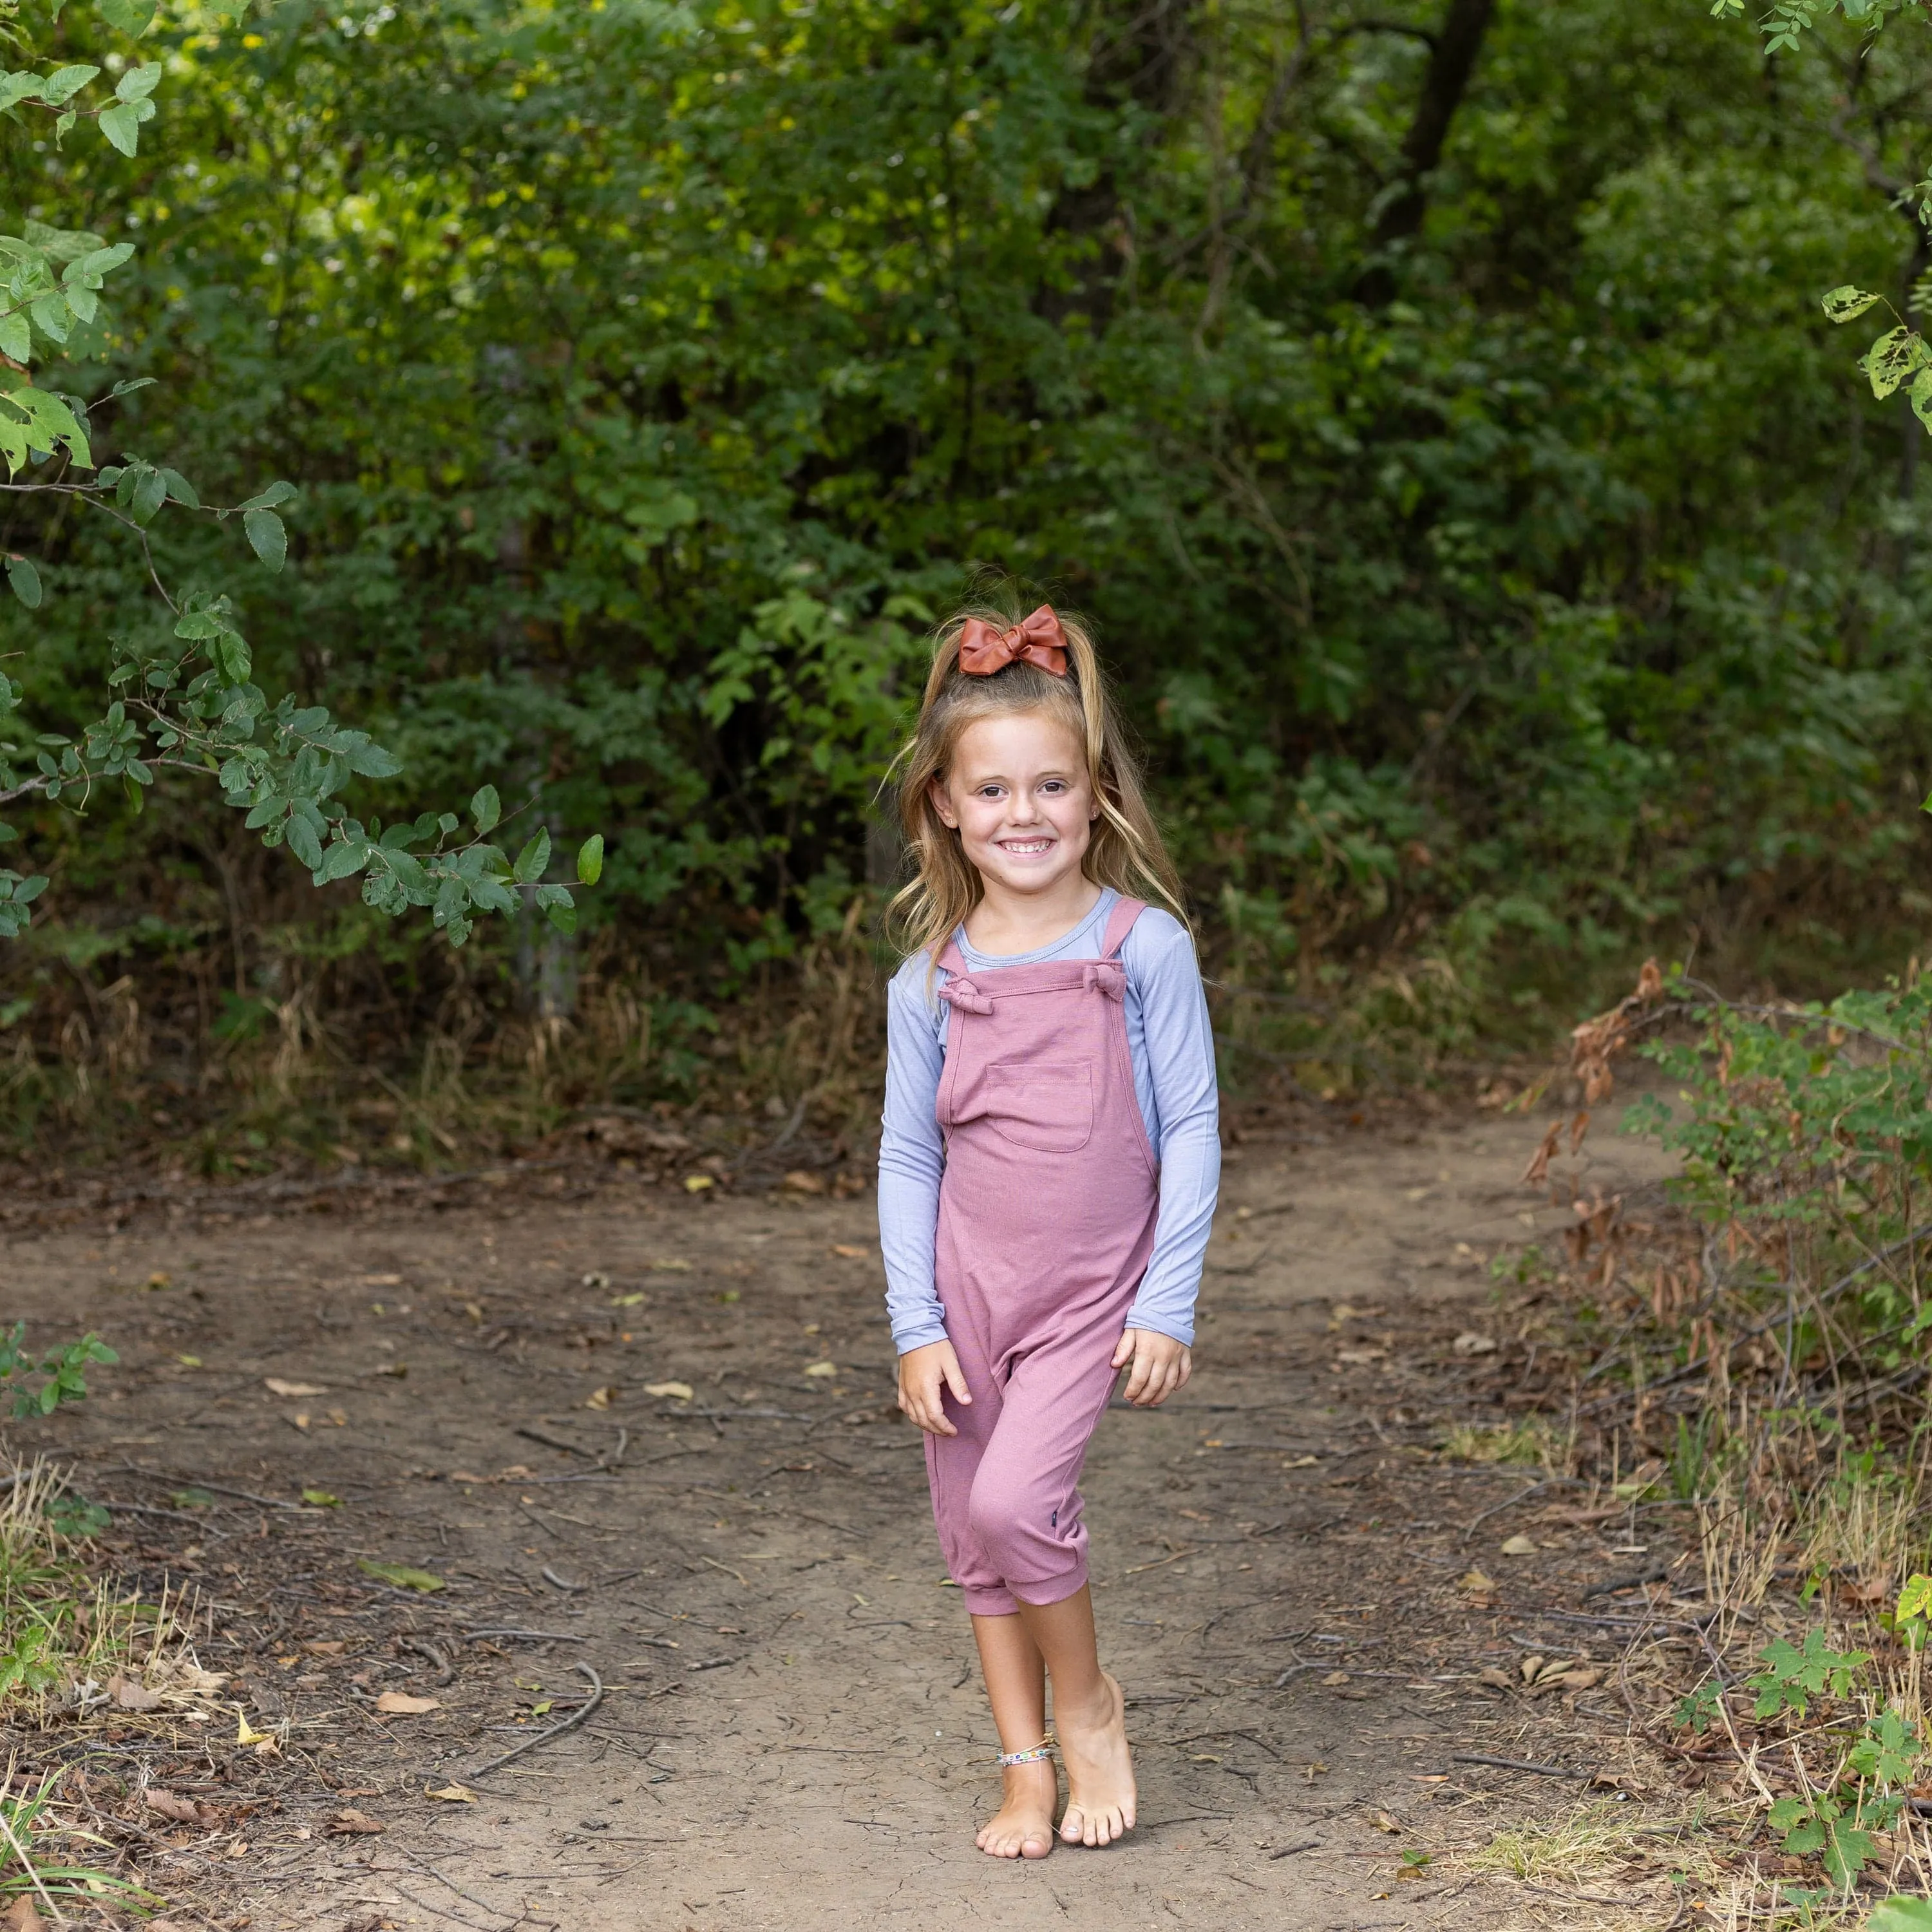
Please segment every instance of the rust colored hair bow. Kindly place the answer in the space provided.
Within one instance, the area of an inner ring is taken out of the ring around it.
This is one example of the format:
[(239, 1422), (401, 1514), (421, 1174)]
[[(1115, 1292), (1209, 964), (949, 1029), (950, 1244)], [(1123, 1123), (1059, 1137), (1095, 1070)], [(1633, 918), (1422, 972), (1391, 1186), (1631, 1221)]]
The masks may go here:
[(958, 668), (965, 675), (992, 676), (1015, 661), (1024, 661), (1056, 676), (1066, 676), (1066, 640), (1058, 618), (1050, 606), (1043, 604), (1016, 626), (1003, 632), (982, 620), (969, 617), (962, 626), (959, 641)]

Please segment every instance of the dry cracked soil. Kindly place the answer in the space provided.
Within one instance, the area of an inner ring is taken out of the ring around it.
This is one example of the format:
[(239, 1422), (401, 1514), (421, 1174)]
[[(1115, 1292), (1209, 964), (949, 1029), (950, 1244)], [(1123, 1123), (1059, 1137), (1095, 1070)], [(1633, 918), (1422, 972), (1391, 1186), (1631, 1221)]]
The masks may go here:
[[(1600, 1670), (1616, 1636), (1586, 1610), (1654, 1560), (1615, 1524), (1565, 1522), (1538, 1470), (1444, 1459), (1448, 1423), (1504, 1414), (1532, 1349), (1490, 1279), (1489, 1258), (1570, 1220), (1516, 1181), (1543, 1123), (1466, 1111), (1361, 1118), (1314, 1106), (1259, 1120), (1230, 1148), (1192, 1384), (1162, 1410), (1106, 1414), (1084, 1481), (1103, 1653), (1126, 1688), (1142, 1786), (1140, 1828), (1122, 1847), (1001, 1864), (973, 1847), (998, 1776), (967, 1622), (935, 1548), (917, 1433), (896, 1416), (872, 1201), (682, 1190), (610, 1170), (489, 1173), (397, 1194), (355, 1187), (256, 1205), (212, 1191), (130, 1206), (20, 1191), (6, 1211), (5, 1312), (40, 1337), (94, 1327), (122, 1351), (84, 1405), (10, 1430), (13, 1453), (47, 1452), (115, 1515), (102, 1560), (143, 1592), (193, 1588), (202, 1664), (230, 1676), (202, 1714), (160, 1713), (15, 1736), (28, 1764), (73, 1766), (108, 1816), (127, 1816), (142, 1784), (190, 1796), (202, 1821), (139, 1839), (143, 1869), (179, 1923), (363, 1932), (389, 1926), (680, 1932), (1007, 1922), (1114, 1928), (1466, 1927), (1564, 1922), (1560, 1905), (1422, 1858), (1628, 1766), (1624, 1714)], [(1654, 1146), (1599, 1131), (1588, 1183), (1628, 1189), (1664, 1172)], [(1544, 1696), (1516, 1688), (1530, 1651), (1574, 1666)], [(1458, 1761), (1484, 1756), (1550, 1764), (1577, 1783)], [(486, 1763), (574, 1715), (576, 1725), (492, 1772)], [(441, 1580), (430, 1592), (371, 1573), (398, 1564)], [(434, 1708), (382, 1711), (386, 1692)]]

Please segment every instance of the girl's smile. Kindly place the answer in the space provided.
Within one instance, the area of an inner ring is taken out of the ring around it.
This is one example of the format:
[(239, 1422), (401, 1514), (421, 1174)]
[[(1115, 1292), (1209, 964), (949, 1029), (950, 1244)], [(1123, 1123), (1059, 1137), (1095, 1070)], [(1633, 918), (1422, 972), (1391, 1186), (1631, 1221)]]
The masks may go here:
[(979, 719), (961, 732), (949, 771), (932, 783), (932, 801), (944, 822), (958, 832), (964, 857), (981, 876), (986, 903), (974, 916), (976, 928), (991, 920), (1001, 926), (1016, 914), (1020, 924), (1040, 919), (1058, 932), (1089, 910), (1098, 890), (1082, 872), (1099, 810), (1078, 740), (1062, 722), (1041, 712), (1022, 712)]

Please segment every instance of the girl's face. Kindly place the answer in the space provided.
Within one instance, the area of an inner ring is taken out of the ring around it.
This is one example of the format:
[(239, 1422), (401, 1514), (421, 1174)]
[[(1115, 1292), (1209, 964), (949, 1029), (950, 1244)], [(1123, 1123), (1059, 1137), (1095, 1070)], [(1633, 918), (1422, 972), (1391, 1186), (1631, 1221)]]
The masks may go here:
[(1099, 812), (1080, 744), (1066, 724), (1042, 712), (1015, 712), (976, 720), (960, 734), (949, 771), (932, 783), (932, 802), (945, 824), (959, 831), (964, 855), (988, 884), (1030, 897), (1047, 895), (1078, 876)]

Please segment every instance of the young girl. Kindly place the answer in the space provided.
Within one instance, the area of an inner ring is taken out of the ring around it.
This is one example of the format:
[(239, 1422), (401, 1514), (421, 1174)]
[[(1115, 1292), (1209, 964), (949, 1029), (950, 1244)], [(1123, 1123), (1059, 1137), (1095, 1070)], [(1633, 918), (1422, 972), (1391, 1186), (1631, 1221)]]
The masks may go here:
[[(1136, 1802), (1120, 1688), (1098, 1662), (1078, 1480), (1087, 1445), (1122, 1367), (1130, 1402), (1154, 1406), (1189, 1379), (1192, 1309), (1219, 1179), (1217, 1104), (1212, 1035), (1189, 930), (1132, 894), (1148, 889), (1178, 907), (1179, 891), (1083, 628), (1044, 606), (1018, 623), (974, 614), (942, 629), (914, 736), (900, 755), (901, 809), (919, 873), (898, 901), (913, 946), (889, 992), (890, 1054), (878, 1202), (902, 1409), (922, 1429), (938, 1536), (971, 1618), (1001, 1748), (1005, 1802), (976, 1840), (992, 1856), (1044, 1857), (1052, 1848), (1058, 1785), (1052, 1755), (1056, 1735), (1070, 1788), (1058, 1832), (1065, 1843), (1104, 1846), (1133, 1827)], [(1046, 1680), (1052, 1680), (1054, 1735), (1046, 1731)]]

